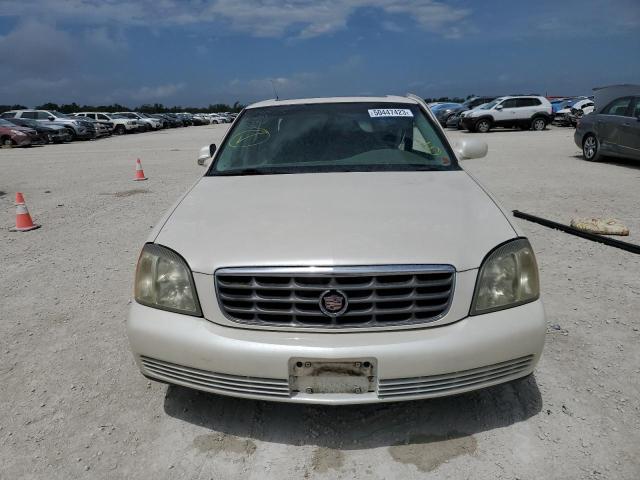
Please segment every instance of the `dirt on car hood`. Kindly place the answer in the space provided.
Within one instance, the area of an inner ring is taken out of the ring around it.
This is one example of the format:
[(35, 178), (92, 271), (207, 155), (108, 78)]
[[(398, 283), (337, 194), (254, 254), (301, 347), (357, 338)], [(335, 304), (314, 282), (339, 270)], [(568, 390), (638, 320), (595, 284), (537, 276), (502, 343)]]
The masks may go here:
[(504, 215), (480, 187), (463, 171), (399, 172), (341, 173), (203, 177), (180, 203), (161, 229), (154, 241), (180, 253), (194, 271), (211, 275), (219, 267), (245, 266), (428, 264), (451, 264), (459, 271), (477, 268), (489, 250), (516, 234)]

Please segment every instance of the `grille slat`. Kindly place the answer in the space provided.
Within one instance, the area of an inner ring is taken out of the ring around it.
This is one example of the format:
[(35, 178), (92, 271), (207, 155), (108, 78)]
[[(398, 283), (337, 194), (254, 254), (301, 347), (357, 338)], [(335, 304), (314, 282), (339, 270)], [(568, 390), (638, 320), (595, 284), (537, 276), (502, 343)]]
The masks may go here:
[[(431, 294), (425, 294), (415, 293), (412, 289), (412, 293), (407, 295), (394, 295), (390, 296), (382, 295), (377, 295), (372, 292), (366, 297), (349, 297), (349, 304), (368, 303), (379, 301), (391, 302), (396, 301), (412, 301), (425, 300), (448, 299), (452, 290), (449, 289), (443, 292)], [(318, 298), (311, 298), (299, 297), (292, 293), (288, 296), (284, 297), (259, 295), (254, 292), (248, 295), (233, 294), (225, 293), (223, 289), (220, 289), (219, 298), (232, 301), (272, 302), (293, 303), (301, 303), (318, 304)], [(322, 290), (317, 293), (320, 294), (325, 290)]]
[[(246, 324), (272, 326), (299, 327), (346, 328), (380, 327), (433, 322), (446, 314), (451, 303), (455, 281), (455, 269), (448, 265), (394, 265), (388, 266), (354, 267), (317, 267), (227, 268), (218, 270), (215, 275), (217, 299), (223, 312), (231, 321)], [(320, 309), (320, 297), (328, 291), (339, 290), (347, 299), (348, 305), (346, 311), (335, 317), (330, 317)]]
[(235, 393), (254, 394), (277, 397), (290, 397), (290, 392), (287, 379), (270, 379), (228, 375), (183, 366), (147, 357), (141, 355), (141, 360), (145, 370), (152, 375), (196, 387), (203, 387), (210, 390)]
[(526, 371), (531, 365), (535, 356), (530, 355), (500, 363), (479, 368), (432, 376), (383, 380), (379, 380), (378, 393), (379, 398), (398, 398), (429, 394), (436, 394), (476, 385), (488, 384)]

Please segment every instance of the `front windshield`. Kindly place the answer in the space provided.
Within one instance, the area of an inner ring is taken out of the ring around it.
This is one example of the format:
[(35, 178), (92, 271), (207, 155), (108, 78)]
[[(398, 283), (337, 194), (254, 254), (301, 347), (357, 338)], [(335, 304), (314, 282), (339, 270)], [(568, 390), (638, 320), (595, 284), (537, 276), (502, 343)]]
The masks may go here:
[(350, 103), (291, 105), (248, 109), (239, 118), (222, 146), (215, 163), (209, 171), (209, 175), (238, 175), (354, 171), (381, 171), (458, 170), (457, 162), (444, 140), (416, 104), (364, 103)]
[(488, 110), (492, 108), (498, 104), (500, 100), (501, 99), (498, 99), (478, 107), (479, 109)]
[(7, 127), (12, 127), (12, 128), (16, 126), (17, 125), (7, 120), (0, 118), (0, 126)]

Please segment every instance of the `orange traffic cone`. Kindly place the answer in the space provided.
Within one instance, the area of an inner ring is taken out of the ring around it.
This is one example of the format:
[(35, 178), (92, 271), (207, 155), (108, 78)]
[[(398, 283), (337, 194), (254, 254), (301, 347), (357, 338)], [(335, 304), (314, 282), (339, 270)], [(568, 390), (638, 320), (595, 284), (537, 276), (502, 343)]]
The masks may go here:
[(16, 193), (16, 227), (9, 229), (12, 231), (22, 231), (20, 232), (28, 231), (36, 229), (41, 226), (37, 224), (34, 224), (29, 213), (23, 197), (22, 193)]
[(142, 167), (140, 159), (138, 158), (136, 162), (136, 171), (134, 181), (140, 181), (147, 180), (147, 177), (145, 177)]

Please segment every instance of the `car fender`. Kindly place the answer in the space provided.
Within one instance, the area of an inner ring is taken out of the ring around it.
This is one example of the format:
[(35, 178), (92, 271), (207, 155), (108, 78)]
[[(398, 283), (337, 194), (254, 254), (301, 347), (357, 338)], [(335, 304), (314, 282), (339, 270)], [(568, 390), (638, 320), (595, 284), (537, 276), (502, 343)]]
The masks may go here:
[(535, 112), (535, 113), (531, 115), (530, 119), (531, 121), (536, 118), (540, 117), (544, 118), (547, 123), (550, 123), (553, 117), (546, 112)]
[(488, 120), (492, 123), (494, 123), (494, 119), (492, 115), (488, 114), (487, 114), (476, 117), (470, 117), (475, 124), (481, 120)]

